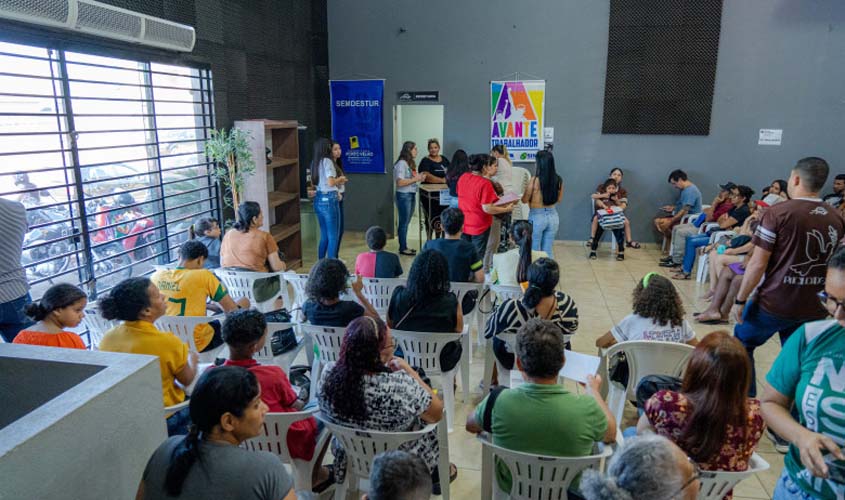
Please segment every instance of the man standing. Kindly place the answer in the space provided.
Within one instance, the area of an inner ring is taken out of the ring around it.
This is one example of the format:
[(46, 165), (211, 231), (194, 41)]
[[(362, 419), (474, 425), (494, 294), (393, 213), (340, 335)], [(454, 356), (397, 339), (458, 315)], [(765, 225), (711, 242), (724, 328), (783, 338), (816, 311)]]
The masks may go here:
[(660, 216), (654, 219), (654, 223), (657, 230), (662, 234), (671, 242), (674, 235), (674, 229), (685, 215), (700, 213), (702, 207), (700, 190), (689, 180), (687, 174), (681, 170), (673, 170), (669, 176), (668, 181), (672, 186), (680, 191), (679, 196), (674, 206), (670, 205), (662, 207), (662, 211), (672, 215)]
[(0, 240), (0, 333), (5, 341), (11, 343), (19, 331), (34, 323), (23, 313), (25, 306), (31, 302), (26, 274), (21, 264), (23, 241), (28, 228), (25, 206), (21, 203), (0, 198), (0, 232), (3, 236)]
[[(746, 347), (752, 366), (752, 378), (749, 396), (756, 396), (756, 374), (754, 370), (754, 349), (763, 344), (777, 332), (782, 346), (789, 336), (803, 323), (825, 318), (828, 314), (816, 295), (824, 288), (827, 262), (845, 233), (845, 221), (839, 213), (819, 198), (818, 194), (824, 185), (829, 173), (829, 166), (825, 160), (815, 157), (800, 159), (792, 171), (788, 183), (788, 192), (791, 198), (766, 210), (753, 237), (754, 250), (748, 262), (732, 313), (738, 322), (733, 333)], [(754, 298), (749, 298), (758, 283), (759, 287)]]
[(845, 174), (839, 174), (834, 178), (833, 188), (833, 192), (823, 197), (823, 201), (831, 205), (836, 208), (841, 208), (842, 203), (845, 196)]

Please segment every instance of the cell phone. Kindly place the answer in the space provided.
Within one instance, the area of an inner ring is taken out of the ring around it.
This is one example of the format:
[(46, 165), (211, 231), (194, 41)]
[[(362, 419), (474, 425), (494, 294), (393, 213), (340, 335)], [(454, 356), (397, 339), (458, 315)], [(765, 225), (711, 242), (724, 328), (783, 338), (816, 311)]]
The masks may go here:
[(839, 484), (845, 484), (845, 462), (839, 461), (832, 461), (828, 463), (828, 468), (829, 472), (828, 479)]

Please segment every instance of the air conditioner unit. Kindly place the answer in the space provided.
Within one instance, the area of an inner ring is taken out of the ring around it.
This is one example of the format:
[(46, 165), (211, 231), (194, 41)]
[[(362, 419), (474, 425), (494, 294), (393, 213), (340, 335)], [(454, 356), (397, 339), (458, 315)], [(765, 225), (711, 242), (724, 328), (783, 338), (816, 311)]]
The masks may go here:
[(188, 26), (101, 3), (93, 0), (0, 0), (0, 18), (53, 27), (144, 45), (185, 52), (191, 52), (196, 42), (196, 35), (193, 27)]

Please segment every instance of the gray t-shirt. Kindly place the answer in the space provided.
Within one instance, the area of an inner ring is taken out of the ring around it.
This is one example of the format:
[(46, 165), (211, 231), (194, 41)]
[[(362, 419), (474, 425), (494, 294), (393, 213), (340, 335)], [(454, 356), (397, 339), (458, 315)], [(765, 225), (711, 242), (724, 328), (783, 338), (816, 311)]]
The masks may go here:
[(144, 500), (161, 500), (178, 499), (182, 500), (219, 498), (245, 500), (282, 500), (293, 487), (293, 482), (278, 456), (265, 452), (258, 452), (246, 450), (233, 445), (214, 442), (203, 441), (200, 446), (201, 460), (194, 463), (183, 484), (182, 493), (179, 497), (172, 497), (164, 492), (164, 483), (167, 469), (173, 451), (181, 442), (184, 436), (174, 436), (167, 439), (152, 455), (143, 474), (144, 486)]
[(3, 236), (0, 240), (0, 303), (10, 302), (23, 296), (28, 292), (29, 288), (25, 272), (21, 264), (21, 258), (23, 242), (28, 227), (25, 206), (19, 202), (4, 199), (0, 199), (0, 232)]
[(618, 342), (647, 340), (662, 341), (681, 343), (685, 343), (694, 338), (695, 333), (690, 324), (685, 320), (678, 326), (673, 326), (670, 324), (658, 324), (653, 319), (640, 316), (632, 313), (627, 316), (618, 324), (612, 328), (611, 332), (613, 336)]
[(398, 193), (416, 193), (418, 189), (418, 184), (414, 183), (401, 187), (395, 182), (399, 179), (411, 179), (416, 174), (411, 169), (408, 163), (404, 160), (399, 160), (394, 166), (394, 175), (395, 191)]

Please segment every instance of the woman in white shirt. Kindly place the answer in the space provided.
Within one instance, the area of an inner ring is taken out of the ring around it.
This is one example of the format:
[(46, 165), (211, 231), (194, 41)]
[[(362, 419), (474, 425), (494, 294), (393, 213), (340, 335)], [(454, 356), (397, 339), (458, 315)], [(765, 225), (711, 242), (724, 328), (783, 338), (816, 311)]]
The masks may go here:
[[(325, 138), (320, 138), (315, 142), (311, 170), (317, 177), (318, 182), (316, 195), (314, 199), (314, 208), (317, 216), (321, 234), (318, 250), (318, 259), (322, 259), (327, 256), (331, 258), (337, 258), (339, 247), (340, 226), (341, 222), (339, 189), (347, 182), (346, 176), (338, 175), (337, 166), (334, 159), (332, 142)], [(339, 144), (336, 150), (340, 151)]]
[(415, 160), (417, 153), (417, 148), (414, 142), (407, 141), (403, 143), (399, 157), (394, 165), (394, 177), (396, 192), (396, 202), (398, 214), (398, 226), (397, 231), (399, 242), (399, 254), (414, 256), (416, 251), (407, 247), (407, 232), (414, 210), (418, 184), (425, 178), (424, 174), (417, 172)]
[(345, 196), (345, 187), (348, 180), (346, 177), (342, 167), (342, 152), (341, 145), (337, 142), (333, 140), (331, 141), (332, 153), (332, 159), (334, 160), (337, 176), (347, 180), (338, 186), (339, 212), (338, 235), (338, 239), (337, 246), (339, 255), (339, 249), (341, 245), (345, 227), (344, 222), (345, 218), (344, 213), (343, 201)]
[(514, 223), (510, 232), (511, 239), (518, 247), (505, 252), (493, 255), (493, 261), (492, 280), (495, 284), (511, 286), (515, 286), (527, 281), (527, 270), (531, 263), (542, 257), (549, 257), (545, 252), (532, 250), (533, 234), (533, 226), (526, 220), (519, 220)]
[[(514, 193), (513, 179), (513, 168), (510, 160), (508, 151), (506, 145), (500, 144), (494, 146), (491, 150), (491, 154), (497, 161), (497, 173), (490, 178), (501, 186), (503, 193)], [(507, 234), (509, 230), (511, 219), (510, 214), (494, 217), (483, 260), (485, 270), (490, 269), (493, 257), (500, 245), (502, 230)]]

